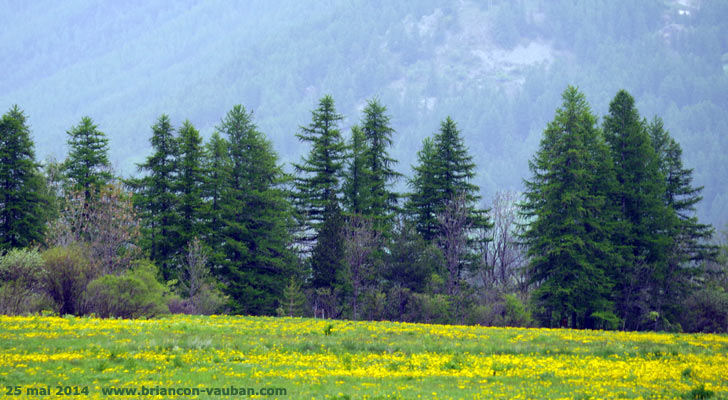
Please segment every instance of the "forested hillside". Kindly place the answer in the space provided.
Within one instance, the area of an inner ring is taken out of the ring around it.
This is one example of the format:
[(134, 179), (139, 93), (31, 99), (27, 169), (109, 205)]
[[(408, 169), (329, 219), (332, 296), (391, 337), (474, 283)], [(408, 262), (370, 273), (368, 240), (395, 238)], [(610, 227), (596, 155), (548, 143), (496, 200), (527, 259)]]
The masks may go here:
[(40, 160), (49, 155), (65, 158), (66, 131), (88, 114), (110, 138), (111, 162), (119, 173), (129, 177), (151, 152), (148, 139), (159, 114), (168, 113), (175, 127), (188, 118), (207, 139), (234, 103), (253, 111), (260, 130), (268, 135), (288, 168), (307, 151), (294, 136), (322, 96), (330, 93), (343, 117), (342, 132), (346, 137), (369, 99), (376, 95), (392, 117), (392, 157), (400, 161), (395, 169), (409, 175), (422, 139), (435, 133), (444, 117), (452, 115), (475, 159), (477, 182), (487, 203), (499, 189), (523, 189), (522, 180), (528, 176), (528, 163), (567, 83), (579, 87), (599, 117), (607, 113), (609, 100), (621, 88), (632, 94), (643, 117), (662, 116), (666, 130), (682, 145), (686, 167), (694, 168), (695, 184), (706, 186), (698, 210), (701, 219), (722, 228), (728, 219), (728, 159), (728, 23), (728, 1), (594, 1), (587, 4), (563, 0), (481, 1), (426, 0), (415, 3), (376, 1), (277, 2), (252, 1), (234, 6), (222, 1), (150, 1), (97, 3), (85, 0), (65, 1), (3, 2), (0, 17), (0, 71), (0, 111), (17, 104), (25, 111)]

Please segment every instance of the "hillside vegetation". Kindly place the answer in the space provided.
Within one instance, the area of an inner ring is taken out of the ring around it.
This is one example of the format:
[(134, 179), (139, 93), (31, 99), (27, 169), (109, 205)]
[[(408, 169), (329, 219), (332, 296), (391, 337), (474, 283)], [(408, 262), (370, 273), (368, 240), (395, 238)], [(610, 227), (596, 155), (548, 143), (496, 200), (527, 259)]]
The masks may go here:
[(320, 97), (331, 94), (345, 118), (344, 125), (354, 124), (367, 99), (377, 95), (390, 112), (395, 133), (392, 152), (400, 172), (407, 173), (416, 160), (417, 145), (449, 114), (457, 121), (478, 165), (476, 180), (488, 200), (499, 190), (522, 189), (522, 179), (528, 176), (528, 162), (566, 84), (578, 85), (599, 115), (605, 115), (610, 97), (621, 88), (632, 93), (643, 116), (661, 115), (667, 129), (683, 146), (686, 166), (695, 168), (695, 184), (706, 186), (698, 211), (700, 219), (722, 228), (728, 218), (727, 160), (728, 88), (728, 3), (720, 1), (599, 1), (586, 4), (568, 1), (460, 1), (428, 0), (410, 4), (379, 1), (280, 2), (275, 6), (258, 0), (235, 6), (222, 1), (168, 3), (163, 1), (97, 3), (85, 0), (62, 1), (10, 2), (3, 5), (0, 70), (0, 110), (17, 103), (27, 112), (39, 156), (64, 157), (65, 132), (83, 116), (90, 115), (111, 138), (112, 162), (118, 171), (129, 177), (148, 154), (150, 127), (161, 113), (169, 114), (175, 127), (188, 118), (208, 137), (229, 107), (238, 103), (255, 112), (256, 122), (286, 162), (298, 160), (304, 151), (294, 136)]

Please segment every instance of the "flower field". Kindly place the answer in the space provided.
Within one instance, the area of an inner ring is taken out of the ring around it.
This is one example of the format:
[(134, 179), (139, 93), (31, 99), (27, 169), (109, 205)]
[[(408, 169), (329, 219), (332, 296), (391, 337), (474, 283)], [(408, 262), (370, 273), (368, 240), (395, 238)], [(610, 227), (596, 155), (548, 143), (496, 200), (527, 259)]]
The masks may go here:
[[(495, 328), (374, 322), (356, 322), (287, 318), (177, 316), (152, 320), (110, 320), (68, 317), (0, 317), (0, 399), (90, 398), (95, 399), (132, 398), (185, 399), (190, 398), (373, 399), (678, 398), (699, 394), (728, 399), (728, 336), (655, 333), (634, 333), (546, 329)], [(103, 393), (113, 388), (283, 388), (286, 394), (244, 396), (210, 392), (190, 396), (153, 394), (144, 396)], [(53, 393), (42, 395), (41, 388), (50, 388)]]

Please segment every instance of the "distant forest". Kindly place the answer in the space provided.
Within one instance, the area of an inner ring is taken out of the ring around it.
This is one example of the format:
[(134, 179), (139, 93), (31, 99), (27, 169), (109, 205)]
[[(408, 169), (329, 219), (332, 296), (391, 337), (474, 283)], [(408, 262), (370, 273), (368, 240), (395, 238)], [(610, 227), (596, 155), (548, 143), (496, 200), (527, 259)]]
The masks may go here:
[(400, 174), (394, 148), (393, 115), (379, 98), (369, 98), (348, 132), (332, 96), (324, 95), (295, 134), (303, 153), (287, 173), (269, 137), (258, 127), (252, 112), (239, 104), (229, 110), (206, 141), (190, 119), (176, 126), (165, 113), (157, 117), (146, 136), (153, 152), (138, 164), (138, 177), (123, 179), (111, 168), (109, 138), (92, 118), (84, 117), (65, 131), (69, 151), (63, 162), (38, 163), (30, 133), (30, 119), (18, 105), (10, 108), (0, 120), (0, 313), (18, 314), (44, 312), (126, 318), (152, 317), (168, 313), (272, 315), (302, 317), (493, 325), (706, 332), (728, 332), (728, 243), (694, 215), (704, 189), (693, 182), (693, 170), (684, 166), (682, 148), (659, 117), (643, 118), (631, 94), (621, 89), (609, 101), (608, 112), (599, 118), (578, 88), (568, 85), (550, 121), (542, 129), (539, 146), (530, 158), (524, 192), (500, 191), (486, 201), (477, 182), (480, 165), (457, 120), (446, 116), (417, 147), (414, 164), (408, 174)]
[[(470, 1), (425, 0), (412, 3), (379, 1), (276, 2), (252, 1), (233, 6), (223, 1), (183, 1), (107, 2), (102, 4), (88, 0), (42, 1), (5, 3), (1, 16), (3, 53), (0, 63), (0, 110), (19, 103), (29, 115), (39, 160), (66, 158), (65, 132), (84, 115), (91, 115), (110, 139), (109, 160), (120, 176), (137, 176), (136, 166), (154, 151), (147, 139), (150, 125), (164, 111), (177, 129), (189, 117), (204, 139), (209, 141), (225, 110), (242, 103), (277, 149), (287, 174), (308, 150), (294, 137), (321, 97), (331, 93), (344, 119), (339, 122), (346, 137), (370, 99), (378, 98), (391, 114), (392, 142), (389, 155), (400, 162), (393, 167), (399, 174), (410, 175), (421, 141), (439, 131), (439, 124), (449, 115), (457, 123), (476, 163), (474, 182), (490, 202), (500, 190), (525, 191), (523, 180), (529, 178), (528, 160), (537, 150), (544, 130), (566, 85), (576, 85), (600, 116), (608, 115), (611, 98), (622, 88), (634, 96), (640, 114), (650, 121), (657, 115), (684, 150), (684, 167), (693, 169), (695, 187), (704, 186), (697, 208), (699, 219), (722, 229), (728, 222), (728, 160), (728, 95), (728, 2), (699, 0), (592, 1), (585, 3), (566, 0)], [(408, 191), (405, 180), (399, 180), (399, 192)]]

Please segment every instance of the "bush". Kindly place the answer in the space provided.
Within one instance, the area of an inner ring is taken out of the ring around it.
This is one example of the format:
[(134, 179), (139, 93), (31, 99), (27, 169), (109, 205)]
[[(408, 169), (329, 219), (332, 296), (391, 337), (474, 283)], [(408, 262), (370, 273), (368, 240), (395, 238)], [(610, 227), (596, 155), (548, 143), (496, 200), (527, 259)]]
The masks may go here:
[(410, 302), (411, 307), (409, 314), (419, 316), (419, 319), (413, 322), (419, 322), (443, 324), (447, 324), (453, 321), (449, 296), (438, 294), (433, 295), (417, 293), (413, 293), (413, 301)]
[(166, 287), (156, 280), (157, 272), (156, 266), (150, 262), (138, 262), (135, 267), (119, 276), (113, 275), (105, 275), (89, 283), (85, 295), (88, 311), (105, 318), (112, 317), (130, 318), (151, 317), (168, 313), (167, 298), (169, 292)]
[(15, 249), (0, 258), (0, 314), (14, 315), (37, 312), (48, 306), (52, 303), (44, 293), (42, 285), (44, 278), (43, 260), (37, 250)]
[(521, 302), (519, 298), (513, 294), (507, 294), (503, 296), (504, 308), (504, 313), (503, 317), (504, 321), (504, 326), (512, 326), (525, 327), (530, 326), (533, 322), (532, 318), (525, 305)]
[(707, 332), (723, 333), (728, 332), (728, 293), (719, 287), (711, 287), (702, 289), (694, 293), (687, 299), (681, 324), (687, 332)]
[(72, 245), (65, 247), (54, 247), (41, 254), (44, 261), (43, 286), (46, 293), (54, 302), (56, 311), (61, 315), (70, 314), (79, 314), (83, 312), (82, 307), (83, 303), (82, 296), (89, 282), (96, 277), (96, 271), (87, 258), (85, 249), (77, 245)]

